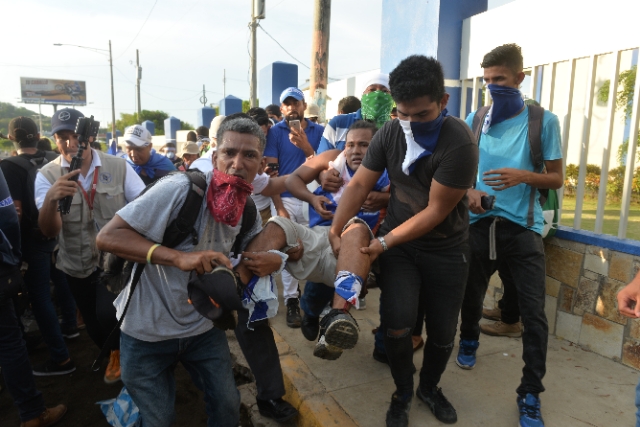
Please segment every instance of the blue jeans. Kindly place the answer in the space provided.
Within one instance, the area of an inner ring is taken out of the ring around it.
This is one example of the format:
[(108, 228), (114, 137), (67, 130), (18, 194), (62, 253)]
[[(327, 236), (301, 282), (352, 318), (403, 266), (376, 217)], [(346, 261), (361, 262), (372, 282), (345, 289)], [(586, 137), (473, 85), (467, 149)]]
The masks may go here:
[(509, 282), (513, 284), (518, 305), (524, 328), (522, 336), (523, 350), (522, 358), (525, 364), (520, 385), (516, 390), (519, 395), (524, 396), (528, 393), (536, 395), (544, 391), (542, 380), (546, 372), (546, 359), (548, 339), (548, 325), (544, 309), (545, 303), (545, 286), (546, 276), (545, 269), (544, 246), (540, 235), (517, 224), (506, 220), (497, 222), (495, 232), (497, 260), (489, 260), (489, 233), (492, 217), (478, 221), (470, 226), (471, 257), (468, 281), (461, 313), (460, 339), (479, 340), (480, 333), (479, 322), (482, 316), (483, 302), (490, 278), (497, 269), (502, 277), (506, 278), (505, 272), (509, 272), (510, 280), (505, 280), (505, 287)]
[(20, 419), (24, 422), (37, 417), (45, 410), (44, 402), (41, 392), (37, 391), (27, 350), (14, 308), (12, 299), (0, 300), (0, 364), (7, 388), (19, 410)]
[(240, 397), (234, 379), (228, 343), (224, 332), (216, 328), (210, 330), (200, 335), (179, 339), (172, 339), (156, 342), (148, 342), (139, 340), (121, 332), (120, 355), (122, 381), (128, 389), (134, 402), (139, 408), (143, 426), (162, 427), (170, 427), (175, 419), (175, 386), (174, 367), (180, 361), (189, 373), (196, 387), (203, 391), (208, 418), (207, 427), (236, 427), (239, 423)]
[(328, 303), (332, 302), (334, 294), (334, 288), (325, 284), (307, 281), (304, 288), (303, 294), (300, 300), (300, 305), (305, 314), (311, 317), (320, 317), (321, 313)]
[[(63, 338), (60, 325), (51, 296), (50, 285), (51, 257), (52, 253), (47, 244), (29, 244), (23, 248), (23, 260), (27, 262), (29, 266), (24, 278), (28, 291), (35, 319), (50, 353), (50, 357), (53, 362), (61, 363), (69, 359), (69, 353)], [(63, 286), (58, 286), (58, 290), (62, 289), (62, 295), (65, 296), (65, 288), (67, 296), (66, 300), (72, 298), (65, 280)]]

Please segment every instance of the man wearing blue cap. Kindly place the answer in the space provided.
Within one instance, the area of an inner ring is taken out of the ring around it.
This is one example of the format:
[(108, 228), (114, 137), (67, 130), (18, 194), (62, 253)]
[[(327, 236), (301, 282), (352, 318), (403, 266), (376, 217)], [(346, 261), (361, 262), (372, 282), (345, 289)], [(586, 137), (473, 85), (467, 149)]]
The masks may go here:
[[(96, 246), (97, 232), (127, 203), (135, 199), (145, 186), (140, 178), (126, 160), (106, 154), (88, 147), (83, 152), (83, 160), (80, 168), (69, 173), (69, 166), (79, 147), (78, 135), (75, 130), (78, 119), (84, 116), (79, 110), (63, 109), (56, 112), (52, 118), (52, 132), (61, 155), (56, 159), (46, 164), (37, 174), (35, 184), (35, 199), (39, 214), (38, 222), (43, 235), (50, 238), (59, 237), (59, 254), (56, 261), (56, 267), (64, 272), (78, 308), (84, 319), (89, 336), (100, 349), (105, 344), (110, 328), (100, 325), (96, 313), (96, 303), (99, 274), (99, 252)], [(112, 383), (120, 380), (119, 350), (113, 349), (104, 382)], [(61, 215), (58, 211), (58, 202), (68, 196), (73, 197), (69, 214)], [(53, 372), (61, 368), (52, 364), (48, 369)], [(71, 181), (71, 177), (77, 177), (77, 182)]]
[[(302, 91), (294, 86), (284, 90), (280, 96), (281, 108), (284, 119), (271, 128), (267, 136), (267, 142), (264, 154), (268, 163), (279, 163), (279, 175), (287, 175), (294, 171), (308, 159), (313, 157), (317, 151), (324, 128), (304, 118), (304, 113), (307, 107)], [(298, 281), (286, 272), (282, 272), (282, 278), (284, 289), (283, 294), (287, 308), (287, 326), (296, 328), (301, 326), (301, 320), (299, 305)], [(281, 194), (282, 201), (290, 219), (299, 224), (308, 225), (308, 220), (303, 213), (303, 203), (289, 192), (285, 192)]]

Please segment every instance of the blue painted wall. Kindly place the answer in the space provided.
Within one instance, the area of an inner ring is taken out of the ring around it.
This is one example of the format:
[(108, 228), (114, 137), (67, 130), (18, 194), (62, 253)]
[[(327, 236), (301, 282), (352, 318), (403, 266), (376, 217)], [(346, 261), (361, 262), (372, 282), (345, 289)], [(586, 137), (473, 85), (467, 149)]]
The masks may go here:
[(202, 107), (197, 110), (196, 127), (204, 126), (208, 128), (210, 127), (211, 122), (215, 116), (215, 109), (208, 107)]
[(164, 120), (165, 139), (167, 143), (171, 142), (176, 144), (176, 135), (177, 131), (181, 129), (180, 120), (172, 116)]
[(393, 70), (401, 60), (412, 54), (421, 54), (429, 56), (436, 56), (438, 45), (439, 0), (406, 0), (402, 1), (392, 0), (382, 0), (381, 60), (381, 72), (388, 73)]
[(149, 120), (147, 120), (143, 122), (140, 125), (146, 128), (151, 134), (151, 135), (155, 135), (155, 123)]
[(219, 109), (220, 115), (228, 116), (228, 115), (240, 112), (242, 112), (242, 100), (239, 98), (232, 95), (229, 95), (225, 98), (219, 101)]
[(298, 87), (298, 65), (278, 61), (268, 65), (259, 71), (258, 78), (258, 95), (259, 105), (263, 108), (271, 104), (280, 105), (279, 96), (287, 87)]
[[(401, 2), (396, 0), (383, 0), (382, 11), (381, 71), (388, 73), (393, 70), (401, 60), (412, 54), (420, 54), (437, 58), (443, 66), (445, 79), (459, 80), (460, 72), (460, 56), (462, 36), (462, 20), (487, 10), (487, 0), (406, 0)], [(460, 107), (461, 89), (455, 86), (445, 87), (450, 96), (448, 107), (449, 113), (455, 116), (459, 115)]]

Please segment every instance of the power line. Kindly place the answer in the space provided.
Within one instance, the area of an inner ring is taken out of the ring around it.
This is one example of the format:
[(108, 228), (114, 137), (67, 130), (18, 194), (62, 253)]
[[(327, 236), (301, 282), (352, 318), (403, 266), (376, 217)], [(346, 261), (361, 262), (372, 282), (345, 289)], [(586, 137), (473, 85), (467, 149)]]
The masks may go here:
[(155, 0), (155, 1), (144, 22), (135, 36), (128, 46), (125, 49), (116, 59), (115, 57), (116, 60), (123, 56), (137, 38), (142, 30), (146, 24), (154, 9), (157, 4), (158, 0)]
[(290, 53), (274, 38), (261, 26), (259, 22), (258, 22), (257, 26), (262, 29), (263, 32), (270, 38), (286, 53), (292, 58), (299, 63), (308, 69), (310, 69), (310, 67), (305, 64), (301, 61), (299, 60)]

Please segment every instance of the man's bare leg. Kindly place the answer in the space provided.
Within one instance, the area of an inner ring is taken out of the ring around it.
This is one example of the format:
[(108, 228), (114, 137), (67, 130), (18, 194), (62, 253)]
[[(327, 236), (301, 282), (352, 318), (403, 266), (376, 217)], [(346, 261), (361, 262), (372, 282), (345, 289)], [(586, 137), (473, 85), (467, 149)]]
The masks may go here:
[(368, 246), (371, 238), (371, 233), (368, 227), (364, 224), (356, 222), (352, 224), (343, 232), (340, 251), (336, 266), (335, 292), (331, 312), (322, 319), (319, 339), (314, 350), (314, 355), (327, 360), (334, 360), (341, 356), (342, 350), (353, 348), (358, 341), (358, 327), (356, 321), (348, 312), (351, 305), (355, 304), (362, 288), (363, 282), (369, 271), (371, 263), (369, 255), (360, 253), (360, 248)]
[[(371, 238), (371, 233), (368, 227), (361, 223), (353, 223), (342, 234), (340, 253), (336, 265), (336, 274), (347, 271), (357, 276), (362, 279), (366, 278), (370, 269), (371, 263), (369, 255), (360, 253), (360, 249), (369, 245)], [(341, 296), (336, 291), (331, 308), (348, 310), (350, 305), (345, 298)]]

